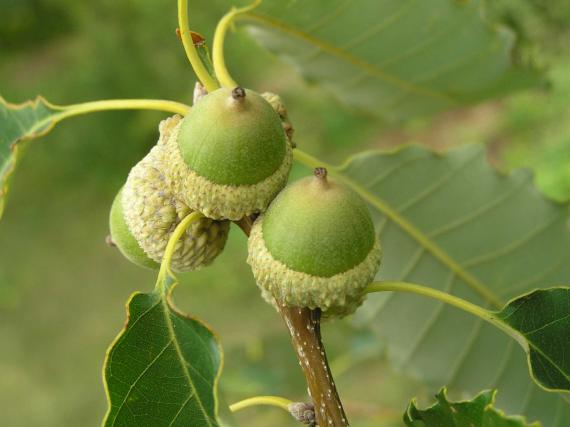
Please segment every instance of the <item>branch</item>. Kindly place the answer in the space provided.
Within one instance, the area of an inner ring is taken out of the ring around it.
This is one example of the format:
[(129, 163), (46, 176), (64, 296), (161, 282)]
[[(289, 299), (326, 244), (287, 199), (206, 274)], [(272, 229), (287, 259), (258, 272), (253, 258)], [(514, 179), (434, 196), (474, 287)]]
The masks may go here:
[(349, 425), (330, 369), (324, 346), (321, 339), (320, 324), (321, 314), (320, 309), (312, 310), (308, 308), (290, 307), (279, 305), (279, 311), (287, 326), (291, 336), (292, 342), (307, 382), (309, 392), (314, 404), (317, 425), (324, 426), (344, 427)]
[[(290, 307), (279, 304), (279, 311), (288, 328), (292, 341), (293, 346), (295, 350), (306, 380), (309, 392), (314, 404), (317, 425), (324, 427), (332, 426), (337, 427), (345, 427), (349, 425), (330, 369), (324, 345), (321, 336), (320, 327), (321, 313), (319, 309), (313, 310), (308, 308)], [(248, 237), (250, 233), (252, 222), (251, 218), (244, 218), (236, 223)]]

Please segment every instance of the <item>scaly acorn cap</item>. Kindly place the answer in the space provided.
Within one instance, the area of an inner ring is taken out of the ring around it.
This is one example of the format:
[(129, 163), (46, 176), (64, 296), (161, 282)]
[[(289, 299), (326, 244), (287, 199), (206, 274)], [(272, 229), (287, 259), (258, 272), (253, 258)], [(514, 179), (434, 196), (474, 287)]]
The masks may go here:
[(306, 177), (285, 188), (272, 203), (265, 214), (261, 215), (253, 225), (248, 242), (248, 262), (251, 266), (257, 283), (267, 301), (274, 304), (276, 299), (289, 306), (320, 308), (324, 317), (341, 317), (354, 312), (364, 299), (364, 290), (373, 280), (381, 262), (381, 250), (367, 206), (358, 195), (334, 179), (327, 178), (325, 168), (316, 168), (314, 177)]
[[(170, 236), (181, 220), (193, 211), (173, 193), (163, 172), (167, 165), (166, 147), (165, 140), (169, 138), (173, 127), (180, 120), (176, 117), (162, 121), (159, 127), (161, 134), (159, 141), (142, 161), (133, 167), (121, 192), (118, 200), (126, 227), (146, 256), (157, 263), (161, 262)], [(228, 235), (230, 223), (226, 221), (216, 221), (204, 217), (191, 224), (177, 244), (172, 259), (172, 269), (181, 272), (194, 270), (211, 263), (224, 248)]]
[(292, 161), (292, 148), (283, 128), (279, 115), (265, 99), (255, 92), (237, 87), (232, 90), (224, 88), (214, 91), (203, 97), (173, 131), (170, 139), (167, 143), (169, 155), (169, 178), (175, 192), (187, 205), (211, 218), (237, 220), (254, 213), (263, 212), (271, 201), (286, 184)]
[(296, 145), (295, 145), (292, 140), (294, 129), (290, 120), (288, 114), (287, 110), (280, 96), (276, 94), (269, 92), (265, 92), (260, 95), (272, 106), (272, 107), (278, 114), (282, 123), (282, 126), (285, 132), (287, 138), (292, 147), (294, 149)]

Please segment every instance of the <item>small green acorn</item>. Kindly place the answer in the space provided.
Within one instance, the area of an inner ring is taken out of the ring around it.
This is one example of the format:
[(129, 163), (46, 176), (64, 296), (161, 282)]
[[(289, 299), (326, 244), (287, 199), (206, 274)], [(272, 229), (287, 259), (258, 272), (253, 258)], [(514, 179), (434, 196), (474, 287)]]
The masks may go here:
[(265, 299), (271, 303), (279, 302), (289, 306), (320, 308), (324, 317), (341, 317), (354, 312), (364, 299), (364, 290), (373, 280), (381, 262), (381, 249), (367, 205), (358, 195), (337, 181), (328, 177), (325, 168), (316, 168), (314, 176), (304, 178), (285, 188), (273, 201), (266, 212), (255, 221), (248, 242), (248, 262)]
[(213, 219), (239, 220), (245, 216), (265, 211), (271, 201), (286, 184), (292, 161), (292, 151), (291, 144), (283, 128), (280, 116), (262, 96), (253, 91), (238, 87), (233, 90), (222, 88), (203, 96), (174, 130), (168, 143), (168, 177), (175, 193), (190, 207)]
[(121, 199), (122, 191), (119, 191), (113, 202), (111, 209), (109, 223), (110, 223), (111, 241), (113, 245), (117, 246), (121, 253), (130, 261), (142, 267), (154, 269), (159, 268), (159, 264), (153, 260), (146, 254), (130, 231), (125, 221), (123, 212)]
[[(161, 135), (158, 143), (130, 172), (126, 182), (114, 201), (110, 217), (111, 239), (128, 259), (142, 266), (156, 268), (162, 260), (169, 238), (179, 222), (193, 211), (173, 193), (164, 172), (167, 157), (165, 140), (170, 137), (172, 129), (180, 121), (178, 116), (161, 121), (159, 128)], [(226, 221), (217, 221), (204, 217), (190, 225), (177, 244), (172, 259), (172, 270), (183, 272), (197, 269), (210, 263), (223, 249), (228, 235), (230, 223)]]

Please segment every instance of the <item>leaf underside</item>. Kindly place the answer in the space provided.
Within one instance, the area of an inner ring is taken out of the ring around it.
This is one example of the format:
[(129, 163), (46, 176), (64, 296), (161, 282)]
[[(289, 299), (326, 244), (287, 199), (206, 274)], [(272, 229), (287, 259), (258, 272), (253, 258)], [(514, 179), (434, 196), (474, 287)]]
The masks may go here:
[(444, 387), (436, 396), (437, 403), (426, 409), (422, 410), (418, 408), (414, 400), (410, 403), (404, 415), (404, 421), (407, 426), (414, 427), (462, 427), (466, 426), (479, 427), (538, 427), (538, 423), (528, 424), (523, 417), (515, 416), (507, 416), (500, 411), (494, 408), (494, 403), (496, 391), (492, 390), (487, 390), (480, 393), (470, 401), (454, 402), (448, 401), (447, 392)]
[[(568, 205), (548, 201), (533, 186), (531, 173), (520, 170), (508, 176), (497, 173), (486, 160), (484, 147), (472, 145), (452, 150), (442, 155), (425, 148), (410, 146), (391, 153), (367, 152), (354, 157), (336, 171), (338, 177), (348, 182), (368, 200), (384, 251), (384, 259), (376, 280), (397, 280), (423, 284), (452, 294), (492, 310), (500, 309), (508, 300), (537, 288), (544, 288), (560, 283), (570, 283), (570, 234)], [(384, 293), (371, 295), (355, 316), (355, 322), (364, 327), (370, 327), (387, 345), (389, 358), (397, 368), (438, 388), (447, 383), (451, 393), (475, 393), (483, 389), (499, 389), (498, 405), (510, 413), (525, 414), (530, 419), (542, 421), (545, 426), (564, 427), (570, 424), (570, 407), (559, 395), (544, 391), (529, 378), (526, 356), (516, 342), (492, 325), (442, 303), (407, 294)], [(568, 345), (558, 340), (563, 352)]]
[(349, 106), (368, 111), (388, 119), (404, 119), (445, 110), (507, 93), (539, 82), (538, 72), (529, 68), (514, 66), (511, 59), (515, 35), (506, 29), (488, 22), (483, 18), (481, 1), (431, 0), (314, 0), (310, 2), (285, 1), (267, 2), (246, 17), (250, 32), (255, 40), (294, 66), (307, 80), (319, 84)]
[(567, 353), (570, 348), (570, 288), (554, 288), (534, 291), (512, 301), (495, 316), (519, 332), (526, 340), (528, 347), (528, 356), (533, 375), (542, 386), (549, 389), (570, 392), (570, 358)]
[(13, 104), (7, 103), (0, 95), (0, 217), (1, 219), (5, 204), (5, 200), (9, 187), (10, 179), (14, 171), (23, 148), (22, 146), (25, 141), (38, 137), (48, 132), (53, 124), (52, 118), (59, 112), (40, 96), (33, 101), (29, 101), (21, 104)]
[(128, 304), (128, 323), (108, 352), (104, 373), (110, 406), (104, 424), (106, 426), (151, 426), (155, 427), (170, 426), (190, 426), (197, 427), (218, 426), (216, 397), (217, 381), (221, 367), (221, 351), (216, 338), (208, 328), (197, 320), (185, 316), (174, 309), (157, 293), (135, 293)]

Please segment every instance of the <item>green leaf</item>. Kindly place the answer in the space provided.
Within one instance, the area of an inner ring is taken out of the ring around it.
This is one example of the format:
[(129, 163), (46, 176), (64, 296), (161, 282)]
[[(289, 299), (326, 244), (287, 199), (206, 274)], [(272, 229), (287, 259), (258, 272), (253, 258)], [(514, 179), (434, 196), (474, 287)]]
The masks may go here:
[(513, 65), (512, 57), (514, 37), (511, 31), (488, 22), (483, 18), (481, 1), (435, 0), (369, 0), (356, 2), (344, 0), (316, 0), (309, 2), (283, 1), (264, 2), (260, 8), (242, 18), (247, 20), (252, 35), (262, 45), (276, 53), (302, 73), (307, 80), (318, 83), (348, 105), (372, 112), (387, 119), (403, 119), (453, 108), (537, 84), (540, 80), (539, 73), (534, 70)]
[(470, 401), (452, 402), (448, 400), (446, 388), (442, 388), (436, 396), (437, 403), (424, 410), (418, 409), (415, 399), (411, 401), (404, 415), (404, 421), (407, 426), (414, 427), (461, 427), (465, 426), (476, 427), (539, 427), (538, 423), (528, 424), (523, 417), (515, 416), (507, 416), (500, 411), (494, 408), (496, 390), (487, 390), (483, 391)]
[(135, 293), (128, 303), (128, 320), (126, 326), (108, 351), (104, 372), (110, 406), (104, 422), (104, 426), (191, 426), (200, 427), (221, 425), (218, 416), (217, 386), (222, 364), (222, 350), (217, 338), (208, 327), (199, 321), (183, 314), (174, 308), (170, 299), (158, 291), (151, 293)]
[[(339, 168), (330, 167), (332, 172), (365, 198), (370, 206), (384, 250), (384, 259), (376, 280), (387, 281), (396, 280), (417, 283), (451, 294), (491, 310), (500, 310), (507, 301), (525, 292), (557, 283), (570, 283), (570, 233), (568, 204), (556, 203), (545, 198), (533, 187), (531, 173), (520, 170), (508, 176), (499, 174), (487, 161), (484, 148), (473, 144), (439, 154), (425, 148), (410, 146), (390, 153), (370, 152), (359, 154)], [(438, 388), (446, 383), (451, 391), (475, 393), (483, 389), (492, 388), (501, 390), (498, 400), (501, 407), (512, 413), (521, 413), (550, 427), (570, 426), (570, 407), (559, 395), (545, 392), (529, 378), (525, 353), (517, 350), (516, 342), (490, 324), (438, 301), (401, 293), (371, 294), (362, 308), (357, 311), (355, 319), (362, 327), (371, 327), (387, 345), (387, 356), (397, 368)], [(323, 162), (297, 152), (296, 158), (309, 166), (323, 166)]]
[(49, 103), (42, 97), (38, 97), (34, 100), (25, 102), (21, 104), (11, 104), (7, 102), (0, 95), (0, 218), (2, 217), (6, 197), (9, 190), (10, 180), (20, 159), (26, 141), (38, 138), (46, 134), (60, 121), (67, 118), (99, 111), (113, 110), (144, 109), (164, 111), (185, 115), (190, 107), (177, 102), (165, 100), (141, 99), (103, 100), (65, 106), (57, 106)]
[(570, 392), (570, 362), (566, 357), (566, 340), (570, 335), (570, 288), (564, 287), (536, 290), (512, 300), (499, 312), (487, 310), (465, 300), (444, 292), (420, 285), (410, 283), (385, 281), (372, 283), (367, 289), (367, 293), (380, 292), (405, 292), (435, 299), (474, 315), (503, 331), (519, 343), (528, 355), (528, 363), (532, 378), (545, 390), (566, 393)]
[(529, 363), (534, 377), (545, 389), (570, 392), (570, 359), (566, 353), (570, 344), (570, 288), (553, 288), (544, 290), (537, 290), (508, 302), (506, 307), (494, 316), (514, 329), (524, 337), (521, 343), (527, 350)]
[(5, 204), (5, 200), (9, 187), (10, 179), (16, 167), (22, 151), (24, 142), (41, 136), (49, 132), (54, 123), (54, 118), (60, 113), (42, 97), (20, 104), (11, 104), (7, 102), (0, 95), (0, 219), (2, 216)]

